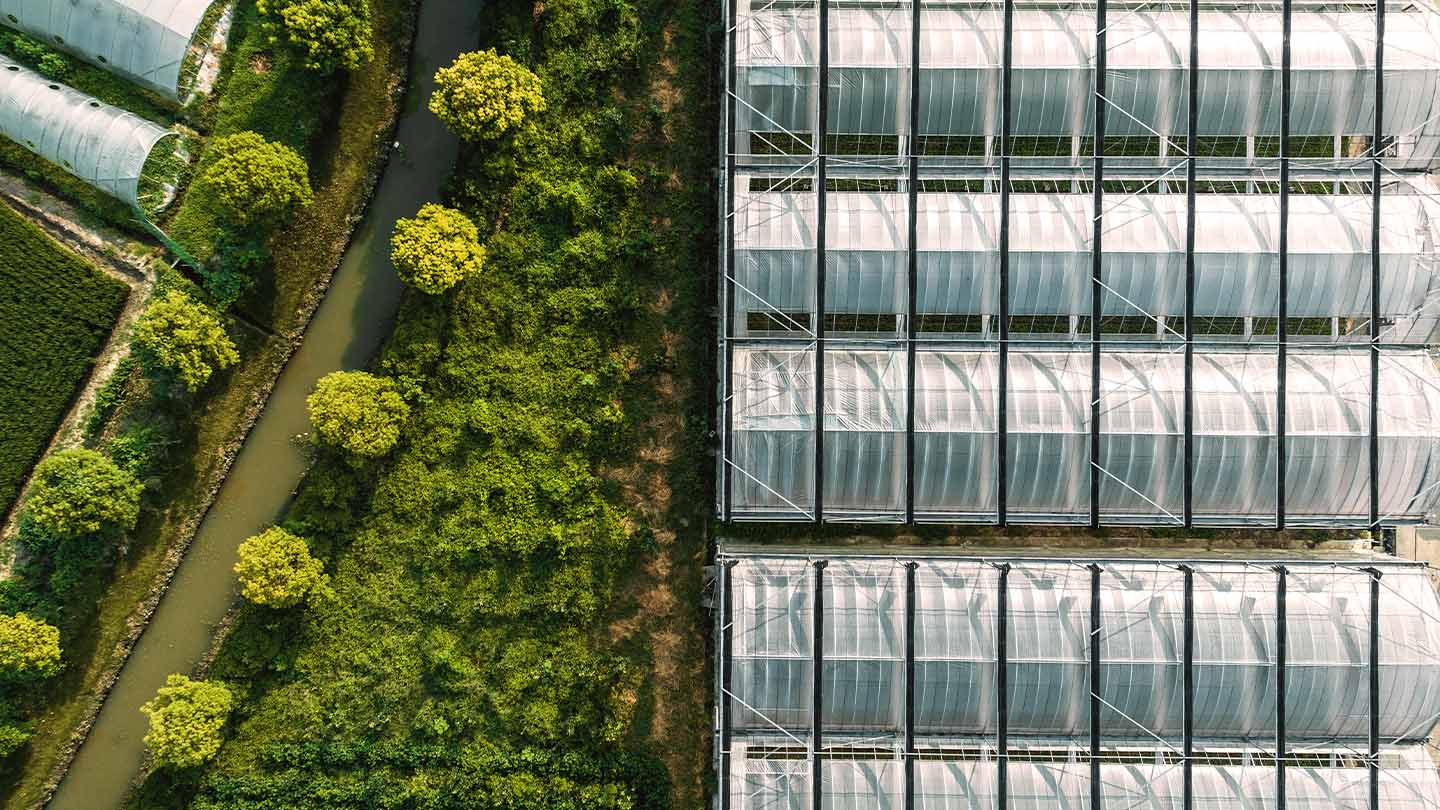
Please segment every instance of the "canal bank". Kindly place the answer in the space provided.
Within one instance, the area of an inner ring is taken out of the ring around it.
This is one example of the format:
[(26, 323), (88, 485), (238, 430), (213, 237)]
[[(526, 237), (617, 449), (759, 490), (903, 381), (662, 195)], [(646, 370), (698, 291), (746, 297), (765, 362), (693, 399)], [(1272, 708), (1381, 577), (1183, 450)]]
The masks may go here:
[(437, 200), (459, 145), (425, 106), (435, 71), (476, 42), (480, 4), (467, 0), (425, 0), (420, 9), (411, 67), (411, 93), (397, 128), (398, 143), (362, 222), (300, 346), (287, 365), (169, 587), (105, 701), (94, 724), (48, 806), (57, 810), (103, 810), (120, 806), (144, 759), (145, 718), (138, 710), (172, 672), (190, 672), (209, 647), (211, 637), (237, 597), (232, 567), (239, 543), (279, 518), (306, 469), (306, 456), (292, 438), (308, 429), (304, 400), (318, 378), (331, 371), (365, 367), (388, 332), (403, 290), (388, 260), (388, 237), (396, 218), (412, 215), (423, 203)]

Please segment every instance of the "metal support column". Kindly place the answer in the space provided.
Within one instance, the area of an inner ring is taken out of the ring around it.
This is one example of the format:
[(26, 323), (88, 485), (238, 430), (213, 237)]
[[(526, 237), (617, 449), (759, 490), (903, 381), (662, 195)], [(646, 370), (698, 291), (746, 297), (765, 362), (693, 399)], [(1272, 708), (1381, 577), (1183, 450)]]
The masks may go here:
[(1096, 47), (1094, 115), (1092, 218), (1092, 264), (1090, 329), (1091, 333), (1091, 381), (1089, 490), (1090, 494), (1090, 527), (1098, 528), (1100, 520), (1100, 425), (1101, 357), (1100, 328), (1102, 316), (1103, 268), (1103, 197), (1105, 121), (1107, 108), (1105, 97), (1107, 65), (1106, 22), (1107, 0), (1096, 0)]
[(1009, 803), (1008, 786), (1008, 577), (1012, 567), (1007, 563), (998, 565), (997, 624), (997, 667), (996, 671), (997, 719), (996, 733), (997, 743), (997, 797), (996, 810), (1008, 810)]
[(1377, 531), (1380, 520), (1378, 409), (1380, 364), (1381, 272), (1381, 189), (1382, 165), (1385, 142), (1383, 129), (1385, 6), (1384, 0), (1376, 0), (1375, 98), (1374, 134), (1372, 144), (1371, 311), (1369, 335), (1370, 351), (1369, 446), (1369, 524), (1373, 532)]
[(907, 382), (908, 400), (906, 430), (906, 487), (905, 516), (907, 524), (915, 522), (915, 473), (916, 459), (915, 436), (916, 386), (916, 366), (918, 263), (917, 235), (918, 231), (919, 151), (920, 43), (921, 0), (911, 0), (911, 49), (908, 162), (907, 267)]
[(1013, 32), (1014, 0), (1003, 0), (1000, 132), (999, 137), (1000, 180), (998, 251), (998, 308), (997, 411), (996, 484), (998, 526), (1005, 527), (1008, 521), (1008, 420), (1010, 285), (1010, 138), (1013, 77)]
[(1289, 141), (1292, 73), (1291, 62), (1292, 0), (1282, 0), (1282, 47), (1280, 124), (1279, 141), (1280, 159), (1278, 278), (1277, 362), (1277, 425), (1276, 530), (1284, 530), (1286, 521), (1287, 430), (1286, 401), (1288, 338), (1289, 183), (1290, 157)]
[(822, 789), (823, 775), (822, 767), (823, 731), (822, 727), (824, 647), (824, 573), (828, 562), (820, 560), (814, 563), (815, 576), (814, 581), (812, 628), (812, 735), (811, 766), (812, 810), (822, 810), (823, 793)]
[(906, 567), (905, 635), (905, 686), (904, 709), (904, 810), (914, 810), (916, 789), (915, 780), (915, 759), (917, 755), (914, 730), (915, 720), (915, 658), (916, 586), (917, 562), (907, 562)]
[(1183, 715), (1182, 810), (1193, 810), (1194, 804), (1193, 773), (1192, 765), (1194, 741), (1194, 654), (1195, 632), (1194, 597), (1194, 572), (1191, 566), (1185, 565), (1180, 567), (1184, 574), (1183, 653), (1183, 698), (1182, 711)]
[(721, 716), (721, 770), (719, 791), (720, 795), (720, 810), (730, 810), (731, 802), (732, 744), (733, 733), (732, 672), (733, 649), (733, 571), (737, 562), (732, 560), (724, 563), (720, 569), (722, 580), (722, 599), (720, 644), (721, 672), (721, 694), (719, 698), (719, 708)]
[(1101, 684), (1100, 678), (1102, 629), (1101, 590), (1101, 566), (1092, 563), (1089, 567), (1091, 578), (1090, 628), (1089, 635), (1090, 744), (1089, 759), (1090, 789), (1090, 810), (1101, 810), (1103, 806), (1103, 785), (1101, 773), (1101, 718), (1102, 706), (1100, 694)]
[(1287, 571), (1284, 566), (1277, 566), (1275, 570), (1277, 577), (1276, 583), (1275, 674), (1275, 712), (1276, 810), (1286, 810), (1287, 803), (1286, 790), (1286, 695), (1287, 639), (1288, 635), (1286, 601)]
[(733, 280), (735, 276), (735, 236), (736, 218), (735, 195), (736, 113), (738, 14), (738, 0), (728, 0), (728, 52), (726, 100), (727, 114), (725, 169), (726, 173), (725, 260), (725, 276), (721, 284), (724, 310), (723, 345), (723, 395), (722, 410), (724, 423), (723, 427), (721, 477), (723, 521), (729, 523), (732, 518), (732, 470), (734, 409), (733, 348), (735, 310)]
[(1199, 117), (1198, 112), (1199, 81), (1198, 66), (1199, 0), (1191, 0), (1189, 20), (1188, 109), (1187, 113), (1186, 172), (1187, 215), (1185, 249), (1184, 376), (1183, 503), (1182, 512), (1183, 526), (1188, 529), (1193, 526), (1194, 450), (1194, 303), (1196, 279), (1196, 185)]
[(1369, 589), (1370, 603), (1368, 679), (1368, 735), (1367, 758), (1368, 780), (1368, 810), (1380, 810), (1379, 787), (1380, 774), (1379, 763), (1379, 724), (1380, 702), (1379, 656), (1380, 642), (1380, 581), (1382, 574), (1378, 569), (1372, 568), (1366, 570), (1370, 577)]
[(815, 329), (816, 343), (814, 377), (815, 381), (814, 514), (816, 524), (823, 522), (825, 469), (824, 465), (825, 409), (825, 329), (826, 308), (825, 303), (827, 268), (826, 251), (826, 138), (828, 130), (829, 83), (829, 0), (818, 0), (819, 49), (817, 130), (815, 134), (814, 153), (817, 162), (815, 188), (817, 199), (816, 238), (816, 318)]

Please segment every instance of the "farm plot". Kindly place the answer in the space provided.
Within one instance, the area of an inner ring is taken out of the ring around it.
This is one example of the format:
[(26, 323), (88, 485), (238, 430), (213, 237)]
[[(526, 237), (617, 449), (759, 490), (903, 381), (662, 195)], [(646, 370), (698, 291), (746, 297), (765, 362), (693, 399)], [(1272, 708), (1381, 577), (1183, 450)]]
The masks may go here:
[(4, 204), (0, 204), (0, 513), (9, 510), (29, 469), (37, 462), (113, 326), (128, 293), (125, 284), (105, 276), (55, 242)]

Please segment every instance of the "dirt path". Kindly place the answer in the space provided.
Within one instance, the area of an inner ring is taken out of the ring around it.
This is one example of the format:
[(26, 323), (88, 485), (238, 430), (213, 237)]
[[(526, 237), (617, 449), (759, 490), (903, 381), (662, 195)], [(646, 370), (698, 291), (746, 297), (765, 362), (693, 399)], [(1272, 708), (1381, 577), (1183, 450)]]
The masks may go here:
[[(130, 289), (129, 295), (105, 344), (96, 358), (91, 371), (42, 455), (79, 445), (83, 438), (83, 428), (94, 407), (97, 392), (129, 353), (131, 328), (141, 312), (155, 281), (156, 249), (122, 233), (103, 226), (81, 225), (83, 216), (68, 204), (9, 174), (0, 173), (0, 198), (55, 239), (105, 274), (126, 284)], [(22, 495), (10, 509), (0, 530), (0, 579), (8, 578), (14, 559), (14, 537), (18, 529), (18, 514), (24, 491), (22, 486)]]

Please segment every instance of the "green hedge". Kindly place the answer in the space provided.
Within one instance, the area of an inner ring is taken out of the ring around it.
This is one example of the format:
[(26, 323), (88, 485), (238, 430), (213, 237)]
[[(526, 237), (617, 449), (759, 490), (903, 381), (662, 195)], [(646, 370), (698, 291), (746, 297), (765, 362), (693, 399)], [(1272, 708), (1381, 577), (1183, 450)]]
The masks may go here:
[(13, 503), (26, 474), (39, 458), (114, 325), (127, 293), (127, 286), (96, 271), (4, 205), (0, 206), (0, 297), (0, 389), (0, 513)]

